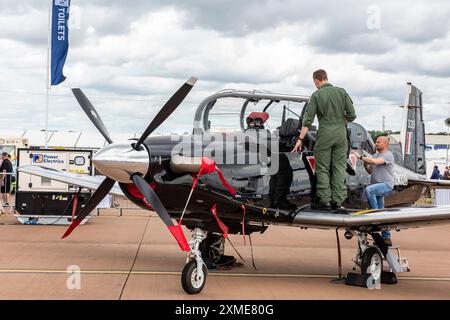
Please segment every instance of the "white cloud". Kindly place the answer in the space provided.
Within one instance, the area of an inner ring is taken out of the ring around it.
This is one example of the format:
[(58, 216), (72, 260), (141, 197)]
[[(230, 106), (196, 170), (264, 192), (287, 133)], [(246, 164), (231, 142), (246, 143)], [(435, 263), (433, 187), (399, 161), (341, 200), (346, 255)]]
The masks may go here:
[[(321, 2), (275, 1), (223, 2), (190, 2), (189, 6), (183, 1), (136, 1), (132, 7), (121, 1), (77, 1), (80, 11), (80, 25), (70, 31), (70, 49), (65, 71), (68, 78), (62, 85), (52, 88), (49, 128), (60, 130), (52, 139), (77, 139), (67, 130), (82, 130), (83, 134), (79, 144), (102, 144), (102, 138), (84, 114), (71, 94), (70, 87), (81, 87), (93, 101), (115, 141), (141, 132), (164, 103), (191, 74), (200, 78), (183, 105), (158, 130), (165, 133), (191, 131), (194, 109), (202, 99), (223, 88), (256, 89), (309, 95), (314, 89), (310, 76), (316, 68), (326, 68), (332, 83), (347, 89), (355, 102), (358, 115), (357, 121), (370, 129), (381, 128), (381, 116), (386, 115), (387, 128), (400, 129), (398, 106), (403, 103), (405, 82), (412, 81), (424, 92), (426, 126), (428, 131), (444, 131), (441, 119), (447, 116), (448, 88), (450, 84), (448, 17), (450, 5), (440, 0), (438, 5), (418, 3), (380, 1), (381, 30), (368, 30), (366, 23), (369, 1), (350, 6), (347, 0), (340, 5)], [(31, 1), (25, 6), (0, 0), (0, 94), (2, 98), (2, 116), (1, 134), (18, 135), (27, 127), (32, 143), (43, 143), (41, 130), (44, 122), (47, 12), (41, 1)], [(14, 27), (20, 22), (23, 28)]]

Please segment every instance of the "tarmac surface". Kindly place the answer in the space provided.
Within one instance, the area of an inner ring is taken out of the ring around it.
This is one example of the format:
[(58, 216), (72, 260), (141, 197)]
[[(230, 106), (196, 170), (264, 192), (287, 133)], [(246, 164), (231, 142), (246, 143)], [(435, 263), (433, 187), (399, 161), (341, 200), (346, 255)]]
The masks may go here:
[[(245, 261), (242, 265), (234, 267), (230, 270), (210, 271), (205, 288), (199, 295), (188, 296), (181, 287), (180, 276), (186, 258), (161, 221), (154, 214), (147, 211), (124, 211), (124, 215), (119, 217), (116, 210), (111, 209), (92, 219), (86, 224), (78, 227), (68, 239), (60, 240), (67, 226), (21, 225), (12, 214), (0, 215), (0, 299), (182, 299), (187, 300), (210, 299), (248, 299), (252, 300), (307, 299), (450, 299), (450, 225), (407, 230), (393, 233), (394, 244), (401, 245), (402, 255), (408, 258), (411, 272), (399, 274), (399, 283), (395, 285), (382, 284), (380, 290), (346, 286), (343, 281), (333, 282), (337, 277), (337, 252), (335, 232), (331, 231), (272, 226), (263, 234), (252, 234), (253, 253), (256, 269), (252, 266), (251, 249), (247, 238), (245, 247), (242, 236), (230, 235), (230, 239)], [(345, 240), (341, 231), (343, 275), (352, 271), (352, 259), (356, 251), (357, 240)], [(67, 270), (71, 265), (79, 268), (81, 275), (78, 283)], [(234, 256), (242, 262), (227, 241), (225, 254)], [(79, 284), (80, 289), (67, 289), (73, 287)], [(185, 228), (185, 234), (189, 238), (190, 232)]]

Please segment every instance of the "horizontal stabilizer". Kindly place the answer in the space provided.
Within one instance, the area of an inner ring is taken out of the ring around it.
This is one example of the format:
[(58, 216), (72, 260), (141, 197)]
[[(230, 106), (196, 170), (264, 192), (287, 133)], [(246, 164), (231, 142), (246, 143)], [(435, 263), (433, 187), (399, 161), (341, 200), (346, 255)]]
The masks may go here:
[(424, 180), (418, 179), (408, 179), (408, 184), (416, 184), (421, 185), (432, 188), (433, 189), (450, 189), (450, 180), (427, 179)]

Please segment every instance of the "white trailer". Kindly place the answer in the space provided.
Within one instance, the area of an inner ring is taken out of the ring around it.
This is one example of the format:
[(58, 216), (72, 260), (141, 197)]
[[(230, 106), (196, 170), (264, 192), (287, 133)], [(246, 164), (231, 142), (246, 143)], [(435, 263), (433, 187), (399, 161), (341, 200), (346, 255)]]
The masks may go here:
[[(19, 172), (17, 178), (17, 186), (15, 202), (16, 216), (19, 221), (24, 224), (70, 224), (73, 217), (73, 213), (78, 212), (82, 206), (86, 203), (90, 196), (90, 191), (86, 190), (80, 190), (75, 186), (69, 185), (53, 180), (21, 172)], [(68, 148), (54, 149), (34, 148), (18, 149), (18, 154), (17, 163), (18, 167), (28, 165), (41, 166), (65, 172), (81, 174), (92, 175), (93, 171), (91, 159), (93, 152), (92, 150), (83, 150)]]

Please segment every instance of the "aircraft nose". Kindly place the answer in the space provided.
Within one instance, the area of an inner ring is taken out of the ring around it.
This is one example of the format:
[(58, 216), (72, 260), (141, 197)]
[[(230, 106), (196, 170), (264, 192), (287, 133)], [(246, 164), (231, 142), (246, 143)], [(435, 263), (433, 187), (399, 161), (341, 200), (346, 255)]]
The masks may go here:
[(126, 183), (132, 183), (130, 176), (135, 173), (140, 173), (145, 176), (149, 168), (149, 156), (147, 149), (143, 148), (139, 151), (133, 148), (130, 141), (126, 142), (113, 143), (101, 149), (94, 155), (92, 160), (95, 167), (104, 175), (119, 182)]

